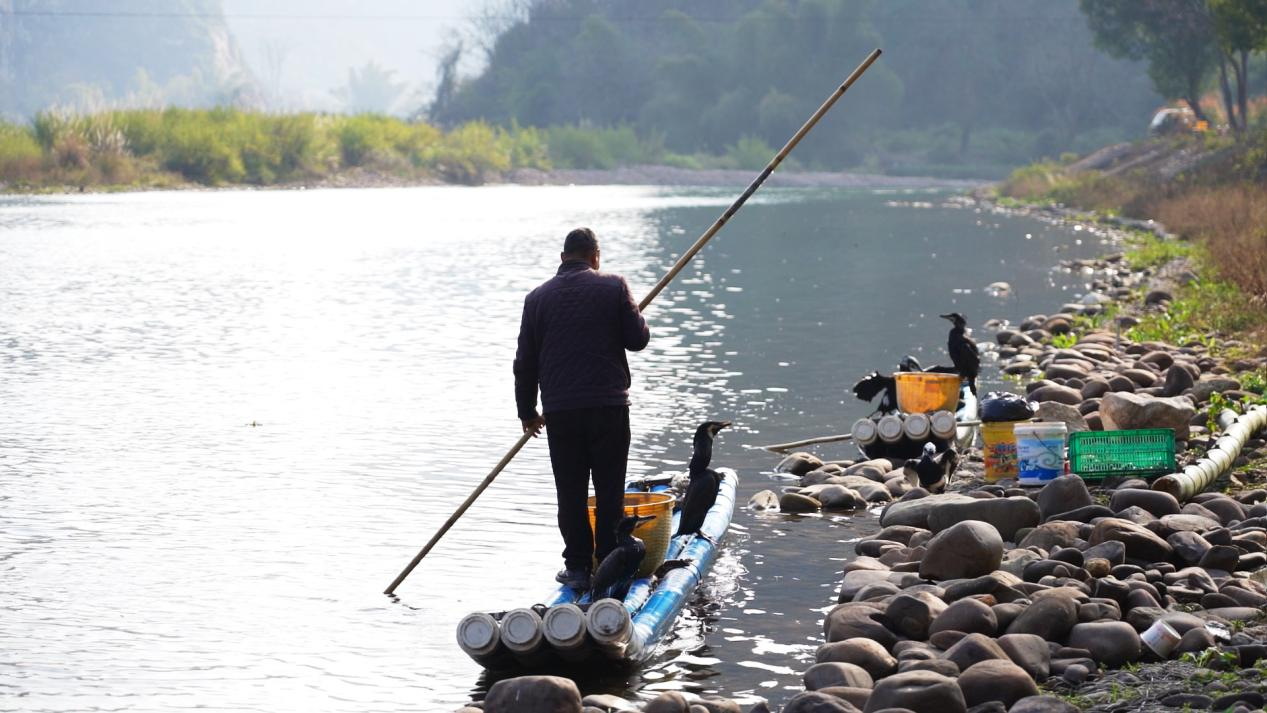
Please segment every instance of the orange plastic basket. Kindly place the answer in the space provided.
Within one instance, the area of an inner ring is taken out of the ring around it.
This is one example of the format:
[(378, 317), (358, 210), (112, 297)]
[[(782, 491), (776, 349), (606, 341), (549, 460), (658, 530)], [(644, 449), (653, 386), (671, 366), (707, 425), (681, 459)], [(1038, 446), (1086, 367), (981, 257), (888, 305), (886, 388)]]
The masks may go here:
[(928, 413), (942, 410), (955, 411), (959, 398), (962, 381), (958, 375), (920, 372), (900, 372), (895, 374), (898, 407), (905, 413)]
[[(659, 565), (663, 563), (672, 534), (672, 512), (676, 499), (672, 494), (661, 492), (625, 492), (624, 497), (624, 515), (629, 516), (643, 516), (654, 515), (657, 519), (647, 522), (641, 523), (634, 529), (634, 535), (643, 541), (646, 548), (646, 553), (637, 576), (642, 577), (650, 576)], [(595, 528), (595, 498), (591, 496), (588, 500), (588, 511), (591, 530)]]

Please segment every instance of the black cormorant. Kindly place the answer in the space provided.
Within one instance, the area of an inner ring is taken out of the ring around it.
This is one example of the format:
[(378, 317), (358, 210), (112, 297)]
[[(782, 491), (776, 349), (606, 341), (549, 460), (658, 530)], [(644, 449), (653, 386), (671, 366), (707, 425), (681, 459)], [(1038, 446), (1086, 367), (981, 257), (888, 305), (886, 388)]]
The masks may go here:
[(632, 534), (638, 524), (655, 519), (655, 516), (626, 516), (618, 524), (616, 530), (616, 546), (600, 563), (592, 579), (591, 592), (591, 601), (607, 598), (624, 599), (634, 579), (646, 553), (645, 544)]
[(870, 402), (879, 394), (883, 393), (877, 409), (878, 413), (887, 414), (897, 408), (896, 393), (896, 381), (892, 375), (883, 375), (877, 371), (873, 371), (853, 385), (852, 392), (857, 399)]
[(698, 533), (704, 522), (706, 516), (716, 500), (722, 478), (721, 474), (709, 467), (711, 459), (713, 442), (718, 432), (732, 424), (724, 421), (709, 421), (703, 423), (698, 427), (693, 440), (693, 453), (689, 466), (689, 484), (680, 510), (679, 527), (674, 536)]
[(933, 494), (944, 492), (950, 477), (954, 472), (958, 463), (958, 455), (955, 450), (949, 449), (937, 455), (935, 443), (929, 442), (924, 445), (922, 457), (918, 460), (910, 459), (903, 465), (903, 471), (912, 487), (921, 487)]
[[(896, 390), (896, 381), (893, 375), (882, 374), (877, 371), (873, 371), (865, 376), (852, 386), (852, 392), (856, 398), (869, 402), (882, 392), (883, 395), (877, 409), (877, 413), (886, 414), (898, 409)], [(918, 361), (911, 355), (905, 355), (899, 363), (898, 372), (920, 372), (922, 368)]]
[(939, 316), (952, 322), (953, 326), (949, 333), (947, 347), (951, 359), (957, 372), (960, 376), (968, 381), (970, 391), (976, 396), (976, 380), (980, 367), (980, 356), (977, 346), (973, 340), (966, 335), (966, 321), (962, 314), (955, 312)]

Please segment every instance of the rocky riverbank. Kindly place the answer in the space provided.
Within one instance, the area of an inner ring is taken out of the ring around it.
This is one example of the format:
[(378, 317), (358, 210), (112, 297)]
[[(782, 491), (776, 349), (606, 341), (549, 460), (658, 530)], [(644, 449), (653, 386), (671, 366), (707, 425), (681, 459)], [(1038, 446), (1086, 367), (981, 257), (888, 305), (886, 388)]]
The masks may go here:
[[(1235, 463), (1243, 468), (1217, 485), (1232, 492), (1203, 492), (1185, 503), (1139, 479), (1115, 478), (1090, 487), (1078, 476), (1062, 476), (1040, 489), (1022, 488), (1015, 481), (985, 482), (980, 451), (969, 450), (945, 495), (910, 486), (899, 460), (823, 461), (808, 453), (793, 454), (778, 466), (799, 479), (796, 487), (754, 495), (748, 507), (787, 511), (858, 510), (881, 505), (880, 532), (855, 544), (856, 558), (845, 565), (835, 606), (826, 613), (815, 664), (802, 674), (806, 689), (782, 707), (783, 713), (834, 713), (892, 711), (1040, 713), (1064, 711), (1259, 710), (1267, 692), (1267, 490), (1262, 488), (1267, 442), (1258, 432)], [(1063, 266), (1088, 276), (1088, 294), (1048, 315), (1033, 315), (1017, 325), (990, 322), (982, 346), (1038, 405), (1040, 419), (1065, 421), (1070, 431), (1162, 427), (1175, 430), (1180, 464), (1200, 457), (1216, 440), (1214, 414), (1231, 402), (1259, 397), (1242, 384), (1267, 367), (1267, 359), (1222, 334), (1178, 344), (1130, 340), (1129, 327), (1168, 308), (1174, 285), (1196, 278), (1182, 261), (1136, 270), (1119, 254)], [(633, 704), (608, 697), (581, 697), (570, 680), (529, 676), (497, 683), (482, 706), (486, 710), (637, 710)], [(640, 707), (650, 713), (739, 712), (734, 701), (664, 693)], [(1090, 230), (1147, 229), (1164, 236), (1161, 226), (1134, 224), (1126, 226), (1089, 225)], [(1045, 211), (1052, 221), (1071, 217), (1053, 209), (1012, 209)], [(526, 705), (548, 694), (551, 708)]]

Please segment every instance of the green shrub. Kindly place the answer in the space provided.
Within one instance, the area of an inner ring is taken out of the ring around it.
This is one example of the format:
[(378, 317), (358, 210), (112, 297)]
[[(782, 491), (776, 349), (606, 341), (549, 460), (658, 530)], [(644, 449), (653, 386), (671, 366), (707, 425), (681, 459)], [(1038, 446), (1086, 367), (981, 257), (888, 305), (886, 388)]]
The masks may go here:
[(159, 151), (162, 166), (191, 180), (210, 185), (240, 182), (246, 178), (247, 172), (234, 138), (227, 129), (231, 114), (225, 110), (202, 112), (170, 108), (164, 114), (164, 138)]
[(511, 164), (510, 155), (498, 144), (496, 131), (489, 125), (483, 122), (472, 122), (458, 127), (445, 135), (433, 157), (434, 167), (446, 180), (466, 184), (480, 184), (493, 174), (508, 170)]
[(502, 150), (508, 154), (512, 168), (533, 168), (548, 171), (551, 167), (549, 150), (544, 132), (534, 127), (520, 127), (513, 123), (511, 129), (498, 133), (498, 140)]
[(43, 159), (43, 151), (32, 130), (28, 128), (0, 121), (0, 181), (26, 181), (36, 177)]
[(726, 155), (733, 163), (735, 168), (755, 170), (763, 169), (775, 155), (776, 151), (761, 139), (748, 136), (744, 136), (737, 143), (727, 148)]

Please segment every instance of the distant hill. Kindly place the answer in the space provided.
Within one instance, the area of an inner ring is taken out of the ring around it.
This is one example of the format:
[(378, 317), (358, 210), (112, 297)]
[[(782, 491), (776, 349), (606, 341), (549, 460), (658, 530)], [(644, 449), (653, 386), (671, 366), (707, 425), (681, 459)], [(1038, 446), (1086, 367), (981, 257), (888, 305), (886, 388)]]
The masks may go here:
[(484, 72), (442, 88), (430, 110), (431, 119), (447, 125), (480, 118), (504, 125), (631, 125), (642, 135), (658, 135), (673, 152), (718, 151), (750, 136), (777, 147), (871, 49), (882, 46), (886, 54), (859, 83), (838, 114), (810, 137), (801, 157), (822, 168), (857, 166), (895, 172), (954, 171), (956, 166), (999, 167), (1142, 135), (1160, 99), (1153, 90), (1142, 64), (1114, 59), (1097, 50), (1076, 0), (705, 0), (690, 3), (670, 0), (525, 0), (526, 11), (491, 43)]
[(107, 3), (82, 0), (0, 0), (0, 115), (19, 120), (54, 105), (91, 111), (121, 105), (157, 107), (167, 105), (196, 107), (223, 104), (252, 104), (256, 85), (225, 22), (220, 0), (118, 0)]

